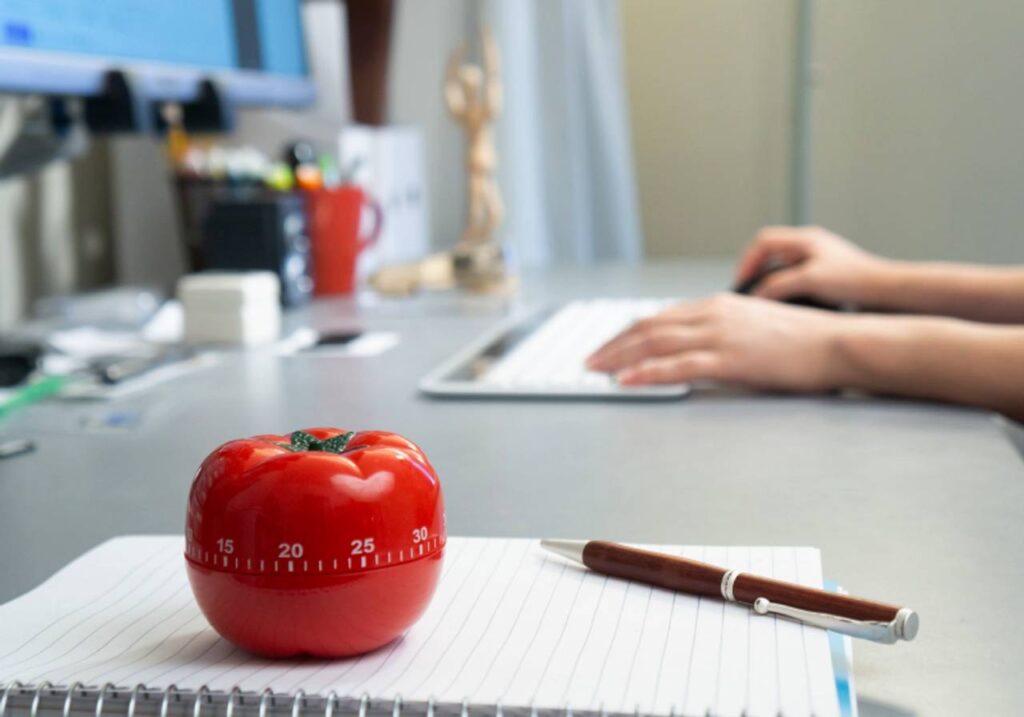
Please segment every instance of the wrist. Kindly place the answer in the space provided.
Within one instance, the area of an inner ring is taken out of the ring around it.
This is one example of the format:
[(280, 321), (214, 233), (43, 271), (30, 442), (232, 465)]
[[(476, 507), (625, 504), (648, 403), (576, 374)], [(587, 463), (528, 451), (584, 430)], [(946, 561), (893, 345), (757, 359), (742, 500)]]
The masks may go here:
[(869, 389), (872, 360), (879, 355), (879, 344), (884, 342), (885, 328), (885, 318), (868, 315), (847, 315), (838, 317), (833, 321), (832, 330), (827, 340), (829, 359), (827, 363), (825, 379), (828, 388), (833, 390), (842, 389)]
[(865, 275), (860, 292), (859, 303), (863, 306), (869, 308), (888, 308), (897, 306), (901, 292), (905, 289), (908, 282), (912, 280), (915, 266), (909, 262), (880, 258), (873, 259), (871, 266)]

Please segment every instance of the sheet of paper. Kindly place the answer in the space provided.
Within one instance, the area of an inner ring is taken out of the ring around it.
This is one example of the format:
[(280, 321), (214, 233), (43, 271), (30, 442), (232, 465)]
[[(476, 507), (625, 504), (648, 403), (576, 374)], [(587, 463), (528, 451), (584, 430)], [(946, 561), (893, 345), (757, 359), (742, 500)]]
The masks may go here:
[[(467, 698), (475, 705), (561, 709), (571, 705), (573, 712), (674, 715), (839, 715), (827, 634), (822, 630), (755, 614), (747, 608), (604, 577), (545, 553), (533, 539), (450, 538), (438, 591), (424, 617), (402, 638), (369, 655), (345, 660), (267, 660), (243, 652), (213, 633), (196, 607), (183, 568), (181, 537), (128, 537), (111, 540), (66, 567), (38, 589), (0, 608), (0, 681), (134, 685), (229, 690), (235, 686), (255, 691), (327, 693), (421, 702), (460, 704)], [(654, 546), (673, 553), (820, 587), (820, 555), (811, 548), (684, 547)]]

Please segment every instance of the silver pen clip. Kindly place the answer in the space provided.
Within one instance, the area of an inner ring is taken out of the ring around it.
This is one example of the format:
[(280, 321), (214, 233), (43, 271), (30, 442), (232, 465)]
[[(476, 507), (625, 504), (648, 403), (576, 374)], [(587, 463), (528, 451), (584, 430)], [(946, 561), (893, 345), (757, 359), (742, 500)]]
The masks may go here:
[(858, 620), (797, 608), (773, 602), (761, 596), (752, 603), (754, 611), (762, 615), (775, 615), (855, 637), (888, 644), (894, 643), (900, 640), (912, 641), (918, 632), (919, 621), (917, 614), (909, 608), (901, 608), (894, 619), (889, 622)]
[[(806, 624), (859, 638), (890, 644), (903, 640), (909, 641), (914, 639), (918, 631), (919, 621), (917, 614), (910, 608), (901, 608), (893, 620), (888, 622), (857, 620), (820, 612), (812, 611), (772, 602), (766, 597), (758, 597), (751, 606), (755, 612), (762, 615), (775, 615)], [(743, 574), (741, 570), (729, 569), (722, 575), (720, 591), (723, 598), (730, 602), (738, 602), (734, 590), (737, 579)]]

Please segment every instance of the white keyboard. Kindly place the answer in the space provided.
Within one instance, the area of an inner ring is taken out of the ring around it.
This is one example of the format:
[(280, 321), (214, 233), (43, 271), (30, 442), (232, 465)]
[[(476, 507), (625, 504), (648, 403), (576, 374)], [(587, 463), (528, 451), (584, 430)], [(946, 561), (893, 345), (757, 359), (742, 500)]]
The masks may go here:
[(421, 383), (421, 390), (433, 395), (628, 398), (670, 398), (684, 396), (690, 389), (684, 384), (632, 387), (620, 386), (607, 374), (586, 370), (585, 359), (603, 344), (639, 319), (656, 313), (671, 302), (657, 299), (595, 299), (572, 302), (560, 309), (511, 346), (505, 346), (524, 330), (524, 321), (518, 321), (502, 325), (442, 366)]

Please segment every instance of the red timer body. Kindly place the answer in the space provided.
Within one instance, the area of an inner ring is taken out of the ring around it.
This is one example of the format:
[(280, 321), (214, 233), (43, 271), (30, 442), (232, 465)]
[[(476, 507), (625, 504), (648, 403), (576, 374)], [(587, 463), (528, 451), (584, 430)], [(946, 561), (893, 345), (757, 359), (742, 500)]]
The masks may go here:
[(443, 502), (439, 481), (427, 458), (415, 444), (395, 434), (378, 431), (351, 432), (322, 428), (294, 432), (288, 436), (266, 435), (225, 443), (206, 458), (194, 479), (189, 497), (186, 531), (186, 566), (198, 604), (213, 627), (225, 638), (250, 651), (270, 656), (312, 655), (334, 657), (354, 655), (380, 647), (402, 634), (425, 611), (438, 581), (446, 538)]

